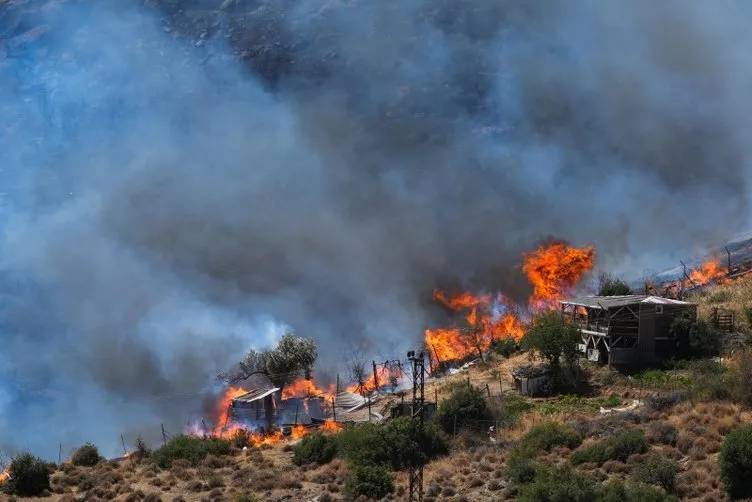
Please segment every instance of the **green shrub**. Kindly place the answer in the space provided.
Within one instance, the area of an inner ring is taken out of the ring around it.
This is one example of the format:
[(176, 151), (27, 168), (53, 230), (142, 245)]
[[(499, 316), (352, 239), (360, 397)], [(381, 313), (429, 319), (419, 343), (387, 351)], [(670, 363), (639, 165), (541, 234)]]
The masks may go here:
[(720, 353), (721, 345), (721, 332), (707, 321), (700, 319), (695, 324), (689, 333), (689, 345), (692, 356), (700, 357), (715, 356)]
[(704, 319), (693, 320), (685, 317), (677, 317), (672, 323), (670, 330), (671, 335), (676, 338), (679, 345), (680, 352), (683, 356), (692, 357), (702, 357), (715, 356), (720, 352), (721, 344), (721, 332)]
[(725, 485), (727, 492), (731, 499), (747, 498), (752, 497), (752, 425), (746, 425), (729, 432), (722, 444), (719, 460), (721, 471), (721, 477)]
[(173, 460), (182, 459), (189, 461), (192, 465), (198, 465), (208, 454), (219, 455), (226, 455), (230, 453), (230, 442), (226, 440), (217, 438), (209, 438), (207, 439), (184, 435), (179, 435), (170, 439), (167, 444), (152, 452), (152, 457), (160, 467), (165, 468), (171, 467)]
[(441, 402), (434, 418), (434, 419), (445, 432), (452, 434), (457, 432), (470, 422), (478, 420), (489, 420), (491, 416), (482, 390), (473, 387), (468, 385), (463, 385), (455, 388), (450, 396)]
[(525, 484), (531, 482), (535, 477), (539, 464), (524, 452), (518, 449), (511, 451), (510, 457), (506, 464), (505, 474), (510, 483), (515, 484)]
[(572, 453), (571, 460), (574, 465), (585, 463), (596, 463), (601, 464), (609, 459), (609, 453), (606, 441), (601, 441), (585, 446)]
[(649, 447), (648, 443), (642, 431), (634, 429), (622, 432), (610, 438), (579, 449), (572, 454), (571, 460), (575, 464), (590, 462), (601, 464), (608, 460), (615, 460), (626, 461), (629, 456), (636, 453), (643, 453), (647, 451)]
[(43, 460), (28, 453), (24, 453), (13, 458), (8, 469), (10, 477), (2, 488), (9, 493), (24, 496), (37, 496), (50, 489), (50, 482), (49, 467)]
[(331, 461), (337, 453), (337, 443), (334, 437), (318, 433), (314, 433), (303, 438), (298, 444), (293, 447), (293, 461), (296, 465), (311, 464), (325, 464)]
[(656, 454), (647, 457), (635, 465), (632, 472), (632, 476), (636, 481), (660, 486), (669, 491), (673, 490), (675, 482), (676, 475), (679, 469), (678, 464), (672, 459)]
[(367, 464), (388, 465), (397, 470), (404, 469), (412, 463), (421, 464), (448, 451), (447, 441), (436, 425), (430, 422), (424, 424), (423, 434), (418, 434), (409, 417), (401, 417), (379, 425), (368, 423), (362, 424), (346, 429), (337, 435), (339, 448), (344, 457), (356, 464)]
[(577, 472), (567, 465), (556, 467), (547, 467), (538, 469), (532, 482), (519, 487), (517, 500), (521, 502), (592, 502), (596, 496), (595, 485), (590, 478)]
[(607, 483), (600, 489), (595, 502), (678, 502), (678, 498), (658, 488), (637, 483), (632, 483), (626, 484), (618, 479)]
[(521, 447), (526, 450), (532, 452), (537, 452), (542, 450), (549, 451), (556, 446), (565, 446), (571, 449), (575, 448), (581, 444), (582, 439), (578, 433), (570, 426), (554, 422), (549, 422), (534, 426), (521, 440)]
[(516, 352), (519, 348), (517, 341), (510, 337), (509, 337), (498, 340), (494, 340), (490, 345), (490, 350), (497, 354), (507, 358)]
[(394, 489), (393, 478), (391, 472), (384, 465), (372, 465), (354, 464), (351, 468), (345, 484), (345, 490), (348, 495), (354, 499), (362, 495), (368, 498), (380, 499), (391, 493)]
[(71, 460), (74, 465), (83, 466), (95, 466), (102, 458), (99, 454), (97, 447), (92, 443), (86, 443), (78, 448), (73, 454)]

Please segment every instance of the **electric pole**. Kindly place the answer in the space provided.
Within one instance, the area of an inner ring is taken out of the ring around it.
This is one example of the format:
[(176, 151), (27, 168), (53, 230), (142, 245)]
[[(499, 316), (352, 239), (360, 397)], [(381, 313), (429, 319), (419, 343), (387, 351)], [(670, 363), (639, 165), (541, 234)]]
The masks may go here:
[[(420, 440), (423, 436), (424, 414), (424, 376), (425, 370), (424, 353), (420, 352), (416, 357), (415, 351), (409, 351), (407, 355), (409, 360), (412, 364), (413, 398), (412, 397), (411, 417), (413, 428)], [(422, 458), (420, 452), (416, 452), (410, 465), (409, 474), (409, 500), (412, 502), (423, 502), (423, 467)], [(415, 458), (420, 458), (420, 465), (416, 465)]]

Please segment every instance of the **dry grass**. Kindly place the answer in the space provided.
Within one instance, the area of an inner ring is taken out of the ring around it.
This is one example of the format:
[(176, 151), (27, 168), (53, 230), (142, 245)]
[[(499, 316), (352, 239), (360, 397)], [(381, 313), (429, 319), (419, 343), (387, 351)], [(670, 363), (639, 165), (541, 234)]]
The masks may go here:
[[(725, 500), (717, 462), (719, 448), (724, 436), (739, 424), (752, 420), (752, 414), (735, 404), (724, 402), (693, 403), (686, 401), (667, 408), (604, 416), (590, 414), (543, 416), (533, 411), (524, 413), (511, 429), (501, 429), (498, 442), (492, 445), (484, 435), (463, 434), (454, 440), (451, 455), (432, 462), (425, 468), (426, 500), (481, 501), (514, 500), (514, 493), (508, 485), (505, 470), (510, 450), (516, 442), (534, 426), (544, 421), (570, 422), (589, 442), (600, 440), (628, 427), (643, 430), (651, 443), (651, 454), (659, 454), (677, 461), (681, 468), (676, 480), (676, 492), (684, 500)], [(261, 500), (343, 500), (347, 466), (340, 458), (322, 466), (298, 467), (291, 463), (292, 452), (280, 446), (269, 448), (251, 449), (225, 457), (208, 456), (197, 468), (184, 461), (176, 461), (170, 469), (164, 470), (146, 460), (105, 463), (92, 467), (65, 465), (53, 474), (51, 480), (52, 496), (43, 500), (104, 499), (143, 501), (149, 497), (153, 500), (196, 502), (207, 500), (234, 500), (242, 495), (252, 495)], [(641, 457), (636, 455), (627, 462), (607, 461), (601, 466), (585, 464), (576, 467), (599, 481), (630, 478), (632, 463)], [(469, 372), (475, 385), (493, 384), (500, 367), (524, 362), (517, 355), (514, 361), (507, 360), (482, 368), (472, 368)], [(550, 452), (539, 455), (538, 460), (551, 464), (567, 462), (571, 452), (565, 448), (555, 448)], [(395, 500), (403, 500), (408, 483), (406, 473), (395, 473)], [(616, 381), (607, 392), (621, 392)], [(467, 377), (463, 373), (452, 378), (461, 382)], [(437, 387), (445, 381), (438, 379), (430, 384)], [(491, 390), (498, 392), (498, 382)], [(752, 293), (752, 277), (749, 282)]]
[(733, 310), (737, 315), (738, 320), (746, 326), (746, 318), (743, 311), (744, 306), (752, 306), (752, 275), (747, 276), (726, 284), (717, 285), (706, 288), (694, 294), (690, 297), (690, 301), (694, 301), (698, 303), (699, 307), (698, 311), (700, 315), (709, 316), (714, 307), (718, 307)]

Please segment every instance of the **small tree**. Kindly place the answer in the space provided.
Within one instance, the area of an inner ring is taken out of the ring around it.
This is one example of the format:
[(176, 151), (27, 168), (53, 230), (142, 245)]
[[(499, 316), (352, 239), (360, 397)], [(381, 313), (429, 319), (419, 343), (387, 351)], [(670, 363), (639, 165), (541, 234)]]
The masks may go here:
[(356, 464), (351, 467), (345, 486), (345, 492), (353, 499), (363, 496), (367, 498), (378, 499), (385, 497), (394, 490), (393, 476), (387, 467), (382, 465), (360, 464)]
[(254, 375), (260, 374), (265, 376), (276, 386), (282, 388), (301, 376), (309, 378), (317, 356), (317, 349), (315, 343), (312, 339), (298, 336), (290, 333), (284, 335), (274, 349), (263, 351), (251, 350), (239, 363), (237, 370), (228, 374), (220, 374), (219, 377), (229, 383), (235, 383), (249, 378)]
[(599, 281), (599, 296), (611, 296), (630, 295), (634, 293), (626, 282), (619, 278), (613, 277), (607, 274), (601, 274)]
[(331, 461), (337, 453), (337, 443), (334, 437), (325, 435), (320, 433), (314, 433), (303, 438), (293, 449), (293, 461), (296, 465), (311, 464), (325, 464)]
[(85, 466), (95, 466), (102, 458), (99, 454), (97, 447), (92, 443), (88, 442), (78, 448), (73, 454), (71, 460), (74, 465)]
[(350, 358), (348, 365), (348, 371), (351, 380), (357, 383), (357, 387), (358, 391), (361, 395), (365, 396), (367, 392), (366, 386), (367, 376), (367, 372), (365, 360), (360, 354), (354, 353)]
[(13, 458), (8, 469), (10, 477), (4, 489), (10, 493), (25, 496), (37, 496), (50, 489), (49, 470), (48, 466), (43, 460), (28, 453), (24, 453)]
[(547, 362), (553, 374), (555, 385), (560, 388), (575, 386), (578, 368), (578, 358), (577, 345), (580, 340), (579, 331), (575, 326), (565, 321), (558, 311), (546, 311), (537, 315), (533, 320), (522, 342), (523, 347), (533, 350), (542, 356)]
[(442, 428), (446, 432), (452, 434), (470, 422), (477, 420), (488, 420), (492, 417), (489, 411), (482, 391), (471, 386), (467, 385), (461, 385), (456, 388), (449, 397), (441, 402), (435, 416), (435, 420)]

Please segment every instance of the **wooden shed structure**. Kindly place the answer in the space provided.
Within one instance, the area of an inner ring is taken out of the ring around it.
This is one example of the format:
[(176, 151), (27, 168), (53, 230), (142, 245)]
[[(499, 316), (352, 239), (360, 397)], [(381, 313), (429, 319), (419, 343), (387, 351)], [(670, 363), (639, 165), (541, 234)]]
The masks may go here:
[(229, 416), (231, 421), (243, 424), (259, 431), (265, 431), (270, 428), (294, 425), (310, 425), (316, 423), (322, 423), (325, 419), (323, 397), (300, 397), (282, 398), (280, 389), (276, 387), (268, 387), (268, 388), (254, 389), (232, 400), (230, 405)]
[(682, 341), (676, 339), (671, 336), (670, 327), (676, 317), (685, 316), (695, 320), (697, 315), (697, 305), (692, 303), (649, 295), (628, 295), (624, 296), (591, 296), (562, 301), (561, 306), (562, 314), (579, 328), (581, 335), (580, 351), (587, 355), (588, 360), (604, 363), (618, 367), (638, 367), (651, 365), (674, 356)]

